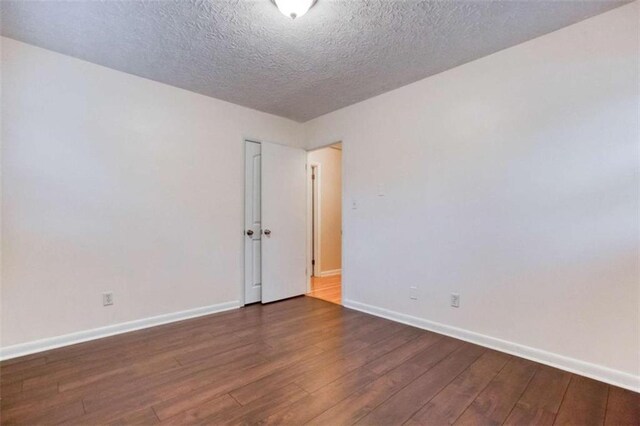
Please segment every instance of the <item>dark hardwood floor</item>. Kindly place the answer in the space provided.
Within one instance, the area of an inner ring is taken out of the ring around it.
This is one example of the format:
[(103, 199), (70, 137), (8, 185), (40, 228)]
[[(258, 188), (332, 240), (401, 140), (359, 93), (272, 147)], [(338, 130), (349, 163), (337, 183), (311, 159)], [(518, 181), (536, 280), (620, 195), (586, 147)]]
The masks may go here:
[(307, 296), (263, 306), (259, 305), (116, 336), (7, 361), (0, 364), (1, 424), (61, 424), (78, 425), (113, 424), (321, 424), (325, 425), (466, 424), (532, 424), (619, 425), (640, 424), (640, 398), (638, 394), (489, 349), (364, 314)]

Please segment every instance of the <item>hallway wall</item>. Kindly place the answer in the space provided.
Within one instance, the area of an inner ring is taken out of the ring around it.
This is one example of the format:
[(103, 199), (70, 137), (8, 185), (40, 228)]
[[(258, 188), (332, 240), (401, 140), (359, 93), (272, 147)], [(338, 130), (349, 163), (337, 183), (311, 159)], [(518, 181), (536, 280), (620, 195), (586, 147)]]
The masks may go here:
[(321, 167), (320, 190), (321, 194), (320, 229), (320, 248), (321, 252), (320, 267), (321, 275), (339, 273), (341, 269), (342, 245), (342, 150), (328, 147), (308, 153), (308, 162), (320, 163)]

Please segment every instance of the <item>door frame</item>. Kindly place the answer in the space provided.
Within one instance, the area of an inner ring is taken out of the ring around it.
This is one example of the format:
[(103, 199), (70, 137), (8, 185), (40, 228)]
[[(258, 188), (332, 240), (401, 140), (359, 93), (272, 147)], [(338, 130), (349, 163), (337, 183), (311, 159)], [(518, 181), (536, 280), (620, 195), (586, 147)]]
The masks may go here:
[[(307, 267), (309, 279), (309, 292), (310, 290), (310, 278), (313, 276), (318, 276), (320, 272), (321, 258), (321, 222), (320, 218), (321, 206), (321, 171), (322, 167), (321, 163), (313, 162), (307, 162), (307, 180), (308, 184), (307, 189), (307, 203), (308, 243)], [(315, 182), (312, 177), (314, 167), (316, 171), (316, 175)], [(315, 253), (315, 266), (313, 263)], [(314, 191), (314, 185), (316, 190)]]

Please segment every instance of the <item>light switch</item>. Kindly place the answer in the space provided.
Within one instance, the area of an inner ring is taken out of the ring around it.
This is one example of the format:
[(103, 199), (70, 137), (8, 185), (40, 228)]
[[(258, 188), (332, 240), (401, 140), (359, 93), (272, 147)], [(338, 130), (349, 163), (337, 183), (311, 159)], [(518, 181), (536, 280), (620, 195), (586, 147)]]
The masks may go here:
[(418, 290), (416, 286), (411, 286), (409, 289), (409, 298), (412, 300), (417, 300), (418, 298)]

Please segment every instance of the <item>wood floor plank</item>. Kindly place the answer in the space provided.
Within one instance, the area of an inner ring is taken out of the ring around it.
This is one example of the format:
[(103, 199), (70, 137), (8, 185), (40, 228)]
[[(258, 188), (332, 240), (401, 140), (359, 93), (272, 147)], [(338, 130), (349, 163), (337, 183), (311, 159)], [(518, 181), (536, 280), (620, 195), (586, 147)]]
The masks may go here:
[(420, 334), (417, 338), (412, 340), (385, 354), (365, 365), (365, 367), (374, 372), (381, 375), (391, 370), (401, 364), (405, 361), (410, 359), (416, 355), (442, 339), (442, 336), (434, 333), (426, 332)]
[(417, 377), (427, 371), (442, 360), (461, 347), (462, 343), (453, 339), (443, 338), (438, 345), (433, 345), (417, 354), (406, 362), (388, 372), (364, 387), (360, 390), (339, 401), (332, 407), (313, 419), (310, 424), (352, 424), (367, 414), (377, 406), (399, 390), (403, 388)]
[(159, 423), (159, 420), (151, 408), (142, 408), (144, 409), (137, 410), (118, 419), (110, 424), (112, 426), (137, 426), (154, 425)]
[(47, 408), (22, 412), (18, 415), (12, 412), (2, 415), (2, 424), (7, 425), (20, 424), (25, 425), (48, 424), (54, 424), (84, 415), (83, 405), (81, 400), (76, 400), (70, 402)]
[(152, 389), (158, 391), (170, 386), (175, 388), (179, 385), (187, 386), (204, 379), (211, 375), (215, 376), (219, 370), (228, 372), (265, 362), (264, 357), (256, 354), (252, 351), (240, 352), (234, 349), (232, 354), (220, 354), (205, 362), (180, 369), (170, 369), (154, 372), (141, 377), (117, 376), (95, 383), (58, 393), (44, 399), (35, 394), (32, 398), (25, 398), (3, 406), (3, 412), (10, 413), (17, 411), (27, 411), (32, 407), (43, 409), (50, 406), (64, 404), (76, 399), (82, 398), (88, 411), (93, 411), (106, 403), (111, 403), (119, 399), (127, 399), (129, 394), (132, 394), (131, 401), (147, 394), (142, 391)]
[(605, 420), (605, 425), (610, 426), (640, 426), (640, 394), (632, 392), (628, 390), (613, 386), (610, 386)]
[(295, 384), (290, 384), (277, 391), (262, 397), (244, 406), (240, 406), (227, 412), (206, 418), (203, 423), (218, 425), (247, 424), (254, 424), (258, 423), (281, 408), (288, 406), (294, 403), (298, 400), (308, 396), (308, 393)]
[(493, 351), (487, 351), (466, 370), (457, 377), (421, 409), (405, 424), (410, 425), (419, 425), (452, 424), (474, 400), (477, 396), (501, 370), (506, 364), (511, 356)]
[(361, 317), (353, 322), (354, 326), (350, 325), (344, 328), (342, 332), (332, 337), (326, 339), (321, 342), (316, 343), (317, 346), (325, 350), (342, 350), (350, 345), (357, 345), (362, 342), (367, 342), (378, 337), (380, 330), (385, 329), (384, 333), (389, 333), (389, 327), (395, 327), (395, 331), (399, 329), (397, 325), (393, 325), (390, 321), (377, 318), (373, 321), (369, 321), (369, 317)]
[(252, 305), (245, 308), (177, 322), (0, 362), (0, 416), (3, 424), (133, 425), (140, 424), (244, 424), (295, 425), (308, 423), (333, 425), (359, 423), (366, 424), (449, 424), (461, 412), (458, 423), (507, 424), (579, 424), (638, 425), (638, 394), (446, 337), (308, 297), (301, 297), (265, 305)]
[(380, 356), (385, 354), (416, 337), (415, 331), (409, 328), (395, 333), (386, 339), (380, 341), (376, 345), (371, 345), (368, 349), (347, 355), (340, 361), (309, 372), (294, 382), (310, 393), (315, 391), (321, 388), (327, 384), (355, 369), (364, 365)]
[[(296, 364), (279, 369), (264, 377), (235, 389), (230, 392), (231, 396), (243, 406), (269, 393), (297, 380), (302, 376), (312, 371), (325, 368), (326, 366), (343, 360), (345, 355), (334, 352), (322, 352), (314, 356), (300, 361)], [(365, 345), (362, 349), (366, 349)]]
[(51, 397), (58, 394), (58, 386), (56, 382), (36, 389), (31, 389), (23, 391), (6, 394), (2, 394), (0, 398), (0, 407), (2, 407), (3, 412), (8, 407), (24, 404), (38, 400), (46, 400)]
[(429, 401), (484, 353), (487, 349), (467, 343), (463, 343), (457, 350), (423, 374), (418, 377), (398, 392), (376, 407), (358, 422), (358, 424), (402, 424), (408, 420)]
[(217, 377), (207, 378), (187, 387), (188, 391), (182, 392), (171, 391), (173, 389), (165, 389), (165, 394), (164, 401), (154, 405), (154, 409), (159, 418), (163, 420), (184, 409), (197, 405), (203, 398), (230, 392), (232, 390), (267, 376), (272, 370), (296, 363), (301, 360), (312, 356), (319, 352), (314, 352), (314, 348), (308, 348), (307, 351), (293, 351), (283, 355), (280, 359), (268, 362), (251, 367), (238, 372), (231, 372), (227, 374), (217, 375)]
[(608, 396), (609, 386), (603, 383), (584, 377), (572, 375), (571, 379), (554, 424), (559, 425), (600, 425), (604, 424)]
[[(113, 383), (109, 381), (101, 383), (97, 391), (92, 388), (86, 389), (75, 389), (67, 392), (57, 393), (43, 397), (27, 398), (2, 407), (2, 414), (4, 419), (13, 417), (22, 418), (32, 412), (39, 412), (56, 409), (81, 399), (89, 403), (90, 411), (97, 411), (90, 414), (83, 414), (84, 423), (89, 424), (99, 420), (103, 423), (109, 422), (131, 410), (129, 408), (137, 409), (142, 406), (145, 398), (154, 401), (157, 393), (162, 391), (163, 387), (170, 386), (174, 389), (180, 389), (181, 382), (170, 380), (178, 374), (175, 370), (151, 376), (149, 380), (152, 386), (144, 388), (145, 380), (135, 380), (130, 383), (122, 382)], [(242, 366), (254, 365), (258, 362), (265, 362), (262, 357), (254, 355), (234, 361), (233, 365), (225, 365), (216, 368), (233, 371)], [(189, 378), (194, 380), (187, 372), (180, 372)], [(133, 388), (133, 392), (127, 392), (127, 387)], [(110, 407), (118, 407), (118, 410), (111, 410)]]
[(572, 374), (547, 366), (539, 366), (536, 372), (525, 391), (511, 412), (505, 423), (514, 426), (535, 424), (536, 425), (551, 425), (553, 424)]
[(263, 419), (260, 424), (271, 425), (294, 425), (305, 424), (325, 411), (348, 397), (356, 391), (374, 380), (379, 375), (363, 367), (362, 367), (343, 376), (309, 395)]
[(100, 382), (115, 376), (119, 375), (129, 380), (147, 374), (179, 368), (180, 364), (174, 359), (164, 359), (156, 360), (151, 359), (146, 362), (141, 362), (125, 367), (123, 367), (109, 371), (91, 375), (80, 378), (68, 378), (58, 381), (58, 388), (60, 392), (63, 392), (77, 388), (87, 386), (93, 386), (96, 382)]
[(2, 367), (0, 369), (0, 381), (7, 383), (12, 382), (11, 376), (28, 370), (31, 371), (36, 367), (45, 365), (47, 361), (46, 357), (42, 356), (38, 356), (34, 357), (30, 357), (18, 358), (6, 361), (2, 363)]
[[(232, 364), (226, 365), (221, 368), (215, 368), (210, 371), (204, 370), (172, 380), (171, 375), (143, 382), (139, 385), (135, 383), (120, 394), (115, 388), (98, 395), (93, 395), (84, 399), (87, 414), (71, 420), (68, 424), (92, 424), (112, 421), (116, 416), (112, 407), (119, 407), (120, 413), (127, 413), (143, 407), (149, 407), (162, 401), (172, 401), (185, 395), (189, 395), (189, 401), (181, 401), (185, 410), (199, 404), (198, 396), (203, 397), (202, 389), (209, 389), (204, 386), (215, 384), (217, 380), (231, 377), (235, 375), (242, 375), (244, 371), (241, 367), (251, 368), (264, 364), (264, 362), (256, 363), (256, 355), (251, 355)], [(211, 391), (216, 395), (223, 393), (223, 391)], [(153, 408), (161, 419), (160, 413)]]
[(22, 392), (23, 386), (23, 381), (13, 381), (15, 382), (4, 383), (0, 382), (0, 401), (2, 398), (6, 398), (12, 395), (18, 394)]
[(500, 424), (504, 422), (528, 385), (535, 372), (538, 365), (528, 360), (512, 357), (507, 364), (500, 372), (478, 396), (455, 423), (456, 425), (487, 424)]
[(224, 394), (205, 401), (191, 408), (178, 412), (173, 416), (167, 418), (160, 423), (164, 425), (173, 425), (178, 426), (188, 424), (195, 424), (203, 422), (206, 419), (215, 416), (219, 416), (234, 409), (237, 409), (241, 405), (233, 398), (229, 394)]
[(6, 370), (11, 371), (12, 367), (16, 367), (21, 370), (25, 364), (33, 363), (38, 364), (44, 363), (47, 361), (46, 356), (46, 352), (42, 352), (36, 353), (14, 358), (8, 359), (2, 361), (0, 371)]
[[(217, 386), (205, 386), (196, 388), (184, 393), (179, 393), (172, 397), (164, 398), (153, 406), (154, 410), (159, 419), (163, 421), (178, 414), (200, 406), (223, 395), (228, 388), (222, 383)], [(243, 369), (236, 374), (243, 374)], [(231, 378), (231, 374), (227, 377)]]

